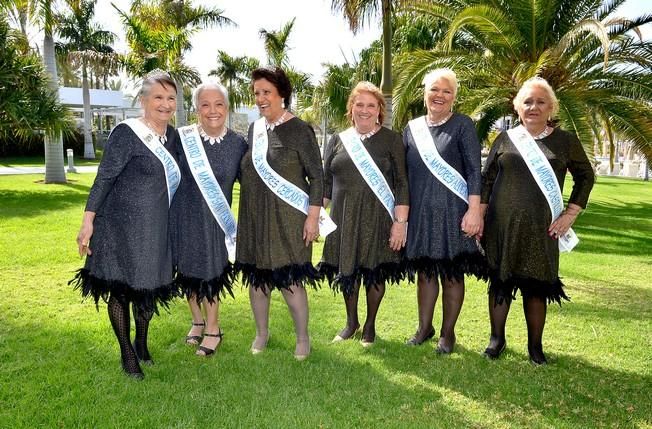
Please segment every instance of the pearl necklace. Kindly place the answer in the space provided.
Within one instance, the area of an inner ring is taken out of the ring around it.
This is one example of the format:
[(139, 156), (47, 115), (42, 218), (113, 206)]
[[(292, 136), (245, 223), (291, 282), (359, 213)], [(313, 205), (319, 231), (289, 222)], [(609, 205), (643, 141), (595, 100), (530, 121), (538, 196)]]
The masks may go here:
[(221, 143), (225, 136), (227, 132), (227, 128), (225, 126), (222, 132), (217, 136), (211, 136), (207, 134), (201, 126), (198, 126), (199, 131), (200, 135), (204, 140), (208, 141), (210, 145), (214, 145), (216, 143)]
[(157, 137), (161, 144), (165, 144), (167, 141), (167, 137), (164, 132), (164, 134), (163, 135), (159, 134), (151, 124), (143, 117), (141, 117), (141, 122), (143, 122), (155, 136), (156, 137)]
[(289, 112), (285, 111), (284, 112), (279, 119), (275, 121), (270, 123), (271, 122), (266, 121), (266, 128), (269, 130), (273, 130), (275, 127), (280, 125), (285, 122), (287, 113)]
[(355, 130), (361, 140), (365, 140), (369, 138), (375, 134), (379, 131), (381, 127), (379, 126), (380, 127), (375, 127), (369, 132), (362, 134), (356, 129)]
[(445, 116), (442, 120), (435, 122), (431, 121), (428, 115), (426, 115), (426, 121), (428, 126), (431, 127), (435, 127), (443, 125), (445, 123), (452, 117), (453, 113), (451, 112)]
[(531, 136), (534, 138), (532, 139), (538, 140), (542, 139), (550, 135), (554, 129), (552, 127), (548, 126), (546, 126), (542, 132), (535, 136)]

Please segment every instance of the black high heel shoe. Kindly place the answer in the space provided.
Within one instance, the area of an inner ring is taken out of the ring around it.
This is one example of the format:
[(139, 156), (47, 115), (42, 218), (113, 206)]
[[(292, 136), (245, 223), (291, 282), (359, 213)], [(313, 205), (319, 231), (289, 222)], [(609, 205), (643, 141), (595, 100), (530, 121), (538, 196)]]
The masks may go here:
[(121, 356), (121, 365), (122, 369), (126, 376), (133, 379), (140, 380), (144, 379), (144, 374), (141, 369), (138, 363), (138, 359), (136, 355), (133, 360), (129, 359), (125, 360), (124, 356)]
[(543, 351), (541, 348), (534, 348), (528, 347), (529, 360), (533, 365), (538, 366), (547, 365), (547, 360)]
[(135, 340), (133, 343), (132, 341), (132, 346), (139, 362), (149, 366), (155, 365), (149, 354), (149, 352), (147, 352), (142, 355), (141, 354), (136, 346)]
[[(185, 339), (186, 344), (195, 346), (199, 345), (202, 340), (202, 335), (187, 335)], [(203, 329), (205, 326), (205, 321), (204, 321), (200, 323), (192, 323), (193, 327), (197, 326), (197, 327), (201, 326)]]
[(506, 340), (503, 338), (497, 345), (496, 347), (487, 347), (482, 355), (490, 359), (494, 360), (499, 358), (506, 348)]
[(433, 338), (435, 334), (435, 332), (434, 327), (421, 341), (417, 340), (418, 332), (414, 334), (415, 335), (408, 340), (407, 340), (405, 344), (409, 346), (416, 346), (421, 345), (427, 341)]
[[(213, 350), (207, 347), (203, 346), (200, 345), (196, 354), (198, 356), (209, 357), (213, 355), (220, 346), (222, 343), (223, 332), (221, 330), (216, 334), (203, 333), (205, 337), (213, 337), (221, 339), (218, 342)], [(200, 354), (199, 351), (203, 352), (203, 354)]]

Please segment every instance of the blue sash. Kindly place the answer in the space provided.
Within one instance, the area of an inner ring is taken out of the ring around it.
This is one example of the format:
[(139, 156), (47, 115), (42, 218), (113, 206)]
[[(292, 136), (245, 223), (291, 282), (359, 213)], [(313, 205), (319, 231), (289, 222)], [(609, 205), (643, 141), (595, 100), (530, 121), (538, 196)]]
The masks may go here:
[(171, 205), (172, 199), (179, 185), (181, 178), (179, 167), (173, 157), (149, 128), (137, 118), (129, 118), (122, 122), (130, 127), (132, 130), (152, 153), (157, 157), (164, 167), (168, 194), (169, 207)]
[(462, 175), (442, 158), (437, 149), (424, 117), (420, 117), (409, 121), (409, 126), (416, 145), (417, 150), (422, 160), (433, 176), (448, 188), (452, 192), (461, 199), (468, 205), (468, 189), (466, 181)]
[[(267, 161), (267, 152), (269, 143), (265, 121), (265, 117), (254, 121), (252, 149), (252, 161), (255, 169), (261, 179), (272, 192), (282, 200), (291, 206), (305, 214), (308, 215), (309, 198), (308, 194), (273, 170)], [(337, 227), (322, 206), (319, 217), (319, 233), (324, 237), (334, 231)]]
[(359, 134), (352, 127), (338, 134), (342, 143), (357, 169), (369, 187), (378, 199), (384, 206), (392, 220), (394, 219), (394, 211), (395, 199), (391, 189), (382, 173), (377, 166), (364, 146)]
[[(549, 162), (533, 138), (522, 125), (516, 127), (507, 131), (507, 134), (522, 157), (549, 205), (553, 222), (560, 216), (563, 210), (563, 198), (560, 187), (554, 172)], [(579, 239), (570, 227), (566, 233), (558, 238), (558, 244), (560, 252), (569, 252), (579, 243)]]
[(182, 146), (188, 161), (188, 165), (195, 181), (199, 189), (213, 216), (225, 234), (225, 242), (230, 260), (235, 260), (237, 224), (228, 202), (212, 170), (200, 137), (198, 130), (197, 125), (190, 125), (178, 129), (181, 138)]

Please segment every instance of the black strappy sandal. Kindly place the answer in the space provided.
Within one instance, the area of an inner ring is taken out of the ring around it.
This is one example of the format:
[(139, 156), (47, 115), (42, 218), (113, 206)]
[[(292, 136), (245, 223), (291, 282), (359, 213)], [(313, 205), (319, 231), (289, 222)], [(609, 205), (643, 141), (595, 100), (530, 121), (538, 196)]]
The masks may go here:
[[(192, 336), (188, 335), (185, 339), (185, 343), (189, 345), (195, 346), (199, 345), (202, 340), (203, 336), (201, 335), (196, 335)], [(205, 327), (205, 321), (204, 321), (200, 323), (192, 323), (192, 326), (198, 326)]]
[[(203, 346), (200, 345), (196, 354), (197, 356), (208, 357), (212, 356), (216, 351), (222, 343), (223, 333), (220, 328), (219, 333), (215, 334), (213, 334), (205, 333), (204, 336), (211, 337), (219, 338), (220, 340), (216, 345), (214, 349), (211, 349), (207, 347)], [(205, 354), (199, 354), (198, 352), (200, 351), (204, 353)]]

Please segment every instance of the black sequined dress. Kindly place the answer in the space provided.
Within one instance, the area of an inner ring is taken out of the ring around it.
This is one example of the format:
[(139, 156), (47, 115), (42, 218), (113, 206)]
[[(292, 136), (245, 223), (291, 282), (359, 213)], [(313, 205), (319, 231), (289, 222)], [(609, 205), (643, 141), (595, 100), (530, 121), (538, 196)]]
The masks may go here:
[[(401, 252), (394, 252), (389, 246), (390, 231), (393, 224), (393, 219), (359, 172), (342, 143), (339, 135), (334, 135), (326, 147), (324, 153), (325, 197), (331, 199), (330, 215), (338, 228), (326, 238), (323, 255), (319, 268), (328, 279), (332, 289), (351, 295), (356, 282), (362, 282), (367, 288), (390, 281), (396, 283), (406, 277)], [(363, 141), (364, 146), (385, 178), (394, 195), (396, 205), (409, 205), (408, 183), (405, 159), (405, 150), (399, 134), (383, 127), (377, 133)]]
[[(94, 231), (89, 245), (93, 255), (87, 255), (85, 265), (71, 282), (85, 297), (92, 296), (96, 303), (102, 298), (106, 301), (110, 295), (116, 295), (127, 299), (145, 311), (157, 311), (157, 304), (167, 306), (168, 302), (179, 294), (173, 282), (172, 261), (168, 230), (169, 201), (164, 166), (126, 124), (119, 124), (112, 132), (107, 142), (85, 209), (96, 213), (93, 225)], [(167, 140), (164, 146), (176, 159), (179, 136), (169, 125), (166, 132)]]
[[(251, 145), (241, 161), (241, 189), (238, 220), (238, 237), (235, 268), (241, 273), (244, 286), (279, 288), (288, 288), (293, 285), (316, 287), (320, 276), (312, 263), (312, 244), (306, 247), (303, 238), (303, 231), (306, 215), (282, 200), (267, 187), (253, 167)], [(320, 152), (313, 129), (299, 118), (294, 117), (267, 132), (269, 141), (267, 160), (273, 170), (308, 194), (310, 206), (322, 206), (323, 192), (323, 173)], [(253, 142), (253, 124), (249, 127), (248, 142)]]
[[(232, 286), (234, 279), (233, 265), (228, 260), (228, 254), (225, 243), (225, 234), (215, 219), (209, 207), (205, 201), (188, 165), (185, 154), (180, 143), (179, 148), (180, 166), (182, 174), (182, 181), (177, 192), (171, 209), (172, 229), (173, 258), (176, 269), (176, 282), (186, 297), (194, 295), (199, 302), (205, 298), (212, 302), (228, 293), (232, 295)], [(239, 174), (241, 159), (247, 149), (245, 138), (229, 129), (222, 141), (211, 144), (202, 138), (202, 143), (212, 170), (227, 200), (231, 204), (234, 183)]]
[[(568, 299), (559, 276), (559, 253), (557, 240), (550, 237), (547, 230), (551, 223), (551, 213), (546, 200), (522, 157), (504, 131), (495, 140), (483, 171), (482, 203), (488, 203), (483, 241), (490, 270), (490, 289), (496, 296), (498, 303), (506, 297), (513, 296), (519, 288), (522, 294), (542, 297), (551, 302), (561, 303), (561, 299)], [(562, 190), (566, 173), (570, 171), (574, 183), (568, 202), (585, 208), (594, 182), (594, 174), (590, 163), (577, 137), (573, 134), (557, 128), (548, 136), (535, 141), (550, 163)]]
[[(409, 126), (404, 129), (403, 140), (406, 146), (406, 154), (410, 191), (410, 209), (406, 250), (406, 256), (411, 274), (420, 272), (431, 278), (436, 275), (462, 281), (465, 274), (473, 274), (480, 278), (487, 278), (486, 261), (479, 250), (475, 238), (466, 237), (461, 229), (462, 220), (468, 208), (468, 204), (454, 194), (432, 174), (420, 156)], [(455, 113), (448, 121), (439, 126), (429, 128), (439, 155), (466, 180), (469, 195), (480, 195), (481, 187), (481, 148), (473, 122), (468, 116)]]

